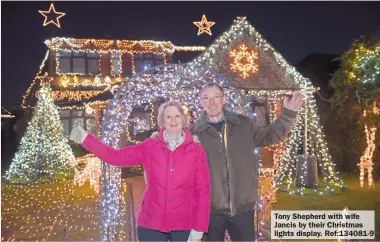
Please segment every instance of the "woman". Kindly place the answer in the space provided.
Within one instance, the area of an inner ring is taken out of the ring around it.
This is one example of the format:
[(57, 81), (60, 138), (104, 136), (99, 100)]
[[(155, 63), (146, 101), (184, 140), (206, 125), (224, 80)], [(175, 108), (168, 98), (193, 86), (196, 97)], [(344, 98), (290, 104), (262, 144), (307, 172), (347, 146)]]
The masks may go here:
[(80, 143), (89, 151), (108, 164), (120, 167), (130, 167), (142, 165), (145, 171), (147, 184), (142, 201), (138, 219), (138, 235), (139, 241), (199, 241), (202, 237), (204, 232), (208, 232), (211, 193), (210, 177), (206, 155), (196, 136), (192, 136), (190, 132), (186, 130), (187, 118), (181, 105), (175, 101), (171, 101), (160, 106), (158, 117), (159, 132), (153, 133), (151, 137), (138, 145), (130, 146), (117, 150), (106, 145), (80, 127), (74, 129), (71, 134), (70, 139)]

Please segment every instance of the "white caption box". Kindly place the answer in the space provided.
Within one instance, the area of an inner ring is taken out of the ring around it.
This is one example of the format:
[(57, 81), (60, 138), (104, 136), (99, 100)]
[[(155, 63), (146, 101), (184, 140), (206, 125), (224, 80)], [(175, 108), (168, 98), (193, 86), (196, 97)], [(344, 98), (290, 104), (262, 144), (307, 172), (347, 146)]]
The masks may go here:
[(271, 213), (271, 239), (279, 239), (283, 240), (288, 239), (298, 239), (302, 240), (317, 239), (375, 239), (375, 213), (371, 210), (311, 210), (273, 210)]

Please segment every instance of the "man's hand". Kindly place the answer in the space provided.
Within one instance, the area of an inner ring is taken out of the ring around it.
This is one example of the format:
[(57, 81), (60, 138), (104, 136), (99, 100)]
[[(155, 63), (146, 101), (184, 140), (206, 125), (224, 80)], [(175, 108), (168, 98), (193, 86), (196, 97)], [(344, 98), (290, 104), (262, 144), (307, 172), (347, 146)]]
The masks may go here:
[(203, 232), (199, 232), (194, 230), (191, 230), (188, 240), (188, 242), (198, 241), (202, 241), (201, 240), (203, 236)]
[(299, 110), (303, 103), (303, 96), (300, 92), (296, 92), (290, 97), (285, 97), (284, 99), (283, 106), (288, 109), (296, 112)]
[(83, 143), (83, 142), (87, 136), (88, 134), (82, 127), (78, 126), (76, 127), (72, 130), (72, 131), (70, 135), (70, 140), (74, 141), (78, 143)]

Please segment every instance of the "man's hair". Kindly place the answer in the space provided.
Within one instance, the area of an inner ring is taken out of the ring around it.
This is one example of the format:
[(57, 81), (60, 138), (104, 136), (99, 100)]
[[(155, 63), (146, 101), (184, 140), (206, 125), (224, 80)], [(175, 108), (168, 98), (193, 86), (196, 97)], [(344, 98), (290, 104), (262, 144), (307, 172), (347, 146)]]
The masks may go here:
[(207, 82), (202, 88), (200, 93), (200, 97), (201, 96), (204, 90), (204, 89), (213, 87), (217, 87), (222, 93), (224, 97), (224, 89), (218, 84), (214, 82)]
[(157, 122), (158, 120), (158, 126), (161, 128), (163, 128), (164, 118), (164, 111), (167, 107), (171, 106), (175, 107), (179, 111), (181, 115), (181, 119), (183, 127), (184, 128), (186, 128), (188, 120), (188, 119), (180, 102), (173, 100), (164, 103), (160, 105), (158, 113)]

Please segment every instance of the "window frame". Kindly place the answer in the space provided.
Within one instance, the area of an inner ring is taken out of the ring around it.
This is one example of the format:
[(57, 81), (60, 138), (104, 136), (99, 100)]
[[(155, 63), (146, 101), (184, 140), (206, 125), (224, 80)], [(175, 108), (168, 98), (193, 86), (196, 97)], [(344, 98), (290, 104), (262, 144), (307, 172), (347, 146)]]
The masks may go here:
[[(70, 135), (70, 134), (73, 129), (73, 119), (78, 118), (82, 118), (83, 120), (83, 127), (86, 131), (87, 129), (87, 120), (89, 119), (93, 119), (95, 122), (96, 124), (96, 120), (95, 116), (88, 115), (85, 110), (77, 109), (68, 109), (64, 110), (59, 110), (60, 121), (61, 120), (68, 120), (68, 126), (69, 130), (68, 135)], [(66, 117), (61, 116), (61, 112), (63, 111), (69, 111), (69, 115)], [(74, 114), (77, 112), (80, 111), (82, 112), (82, 116)], [(95, 135), (97, 131), (95, 126), (95, 128)]]
[[(60, 74), (71, 74), (90, 75), (95, 75), (93, 76), (100, 74), (99, 62), (100, 60), (100, 55), (99, 53), (95, 53), (97, 54), (97, 57), (93, 56), (89, 56), (89, 53), (85, 52), (82, 52), (70, 51), (70, 55), (60, 55), (60, 52), (64, 52), (62, 51), (58, 51), (58, 55), (57, 59), (59, 64), (61, 61), (61, 59), (69, 59), (70, 67), (68, 68), (70, 71), (65, 73), (61, 71), (61, 69), (59, 65), (58, 66), (58, 70)], [(85, 58), (84, 59), (85, 63), (85, 73), (74, 73), (73, 68), (74, 70), (74, 58), (79, 59)], [(98, 65), (97, 72), (95, 73), (89, 73), (89, 59), (93, 60), (97, 60)], [(75, 56), (75, 53), (83, 54), (83, 56)]]
[[(144, 68), (146, 64), (146, 61), (150, 61), (152, 62), (152, 66), (151, 67), (153, 67), (165, 64), (165, 55), (159, 55), (151, 53), (144, 53), (142, 54), (134, 54), (133, 57), (133, 61), (135, 72), (138, 73), (145, 70)], [(136, 69), (138, 69), (136, 64), (137, 62), (138, 61), (142, 61), (143, 65), (142, 69), (140, 71), (136, 71)], [(149, 68), (151, 68), (150, 67), (146, 67)], [(157, 64), (160, 63), (159, 65)]]

